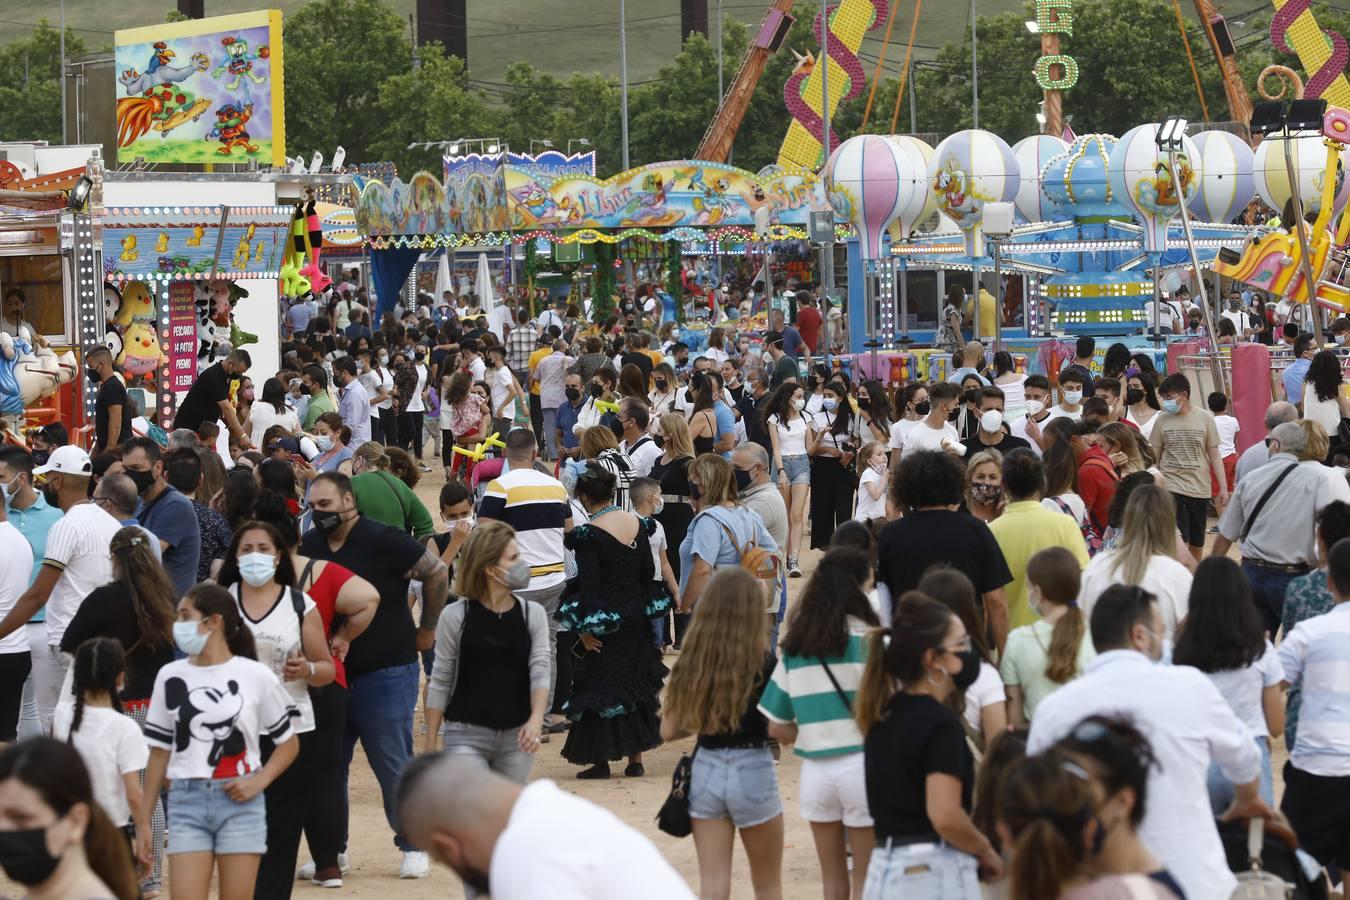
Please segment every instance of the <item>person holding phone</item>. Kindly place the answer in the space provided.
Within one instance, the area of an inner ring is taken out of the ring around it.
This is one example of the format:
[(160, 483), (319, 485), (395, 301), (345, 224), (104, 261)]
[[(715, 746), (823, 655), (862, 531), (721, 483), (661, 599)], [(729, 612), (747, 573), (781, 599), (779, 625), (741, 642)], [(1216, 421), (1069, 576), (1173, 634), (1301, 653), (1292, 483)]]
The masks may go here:
[[(257, 659), (278, 676), (298, 713), (291, 726), (300, 739), (298, 760), (269, 785), (265, 791), (268, 853), (264, 856), (257, 875), (256, 896), (287, 897), (295, 880), (295, 867), (304, 820), (311, 767), (306, 761), (314, 747), (308, 738), (315, 730), (315, 715), (308, 689), (332, 683), (336, 673), (322, 619), (314, 601), (296, 588), (296, 572), (285, 540), (274, 526), (254, 520), (240, 527), (218, 573), (218, 584), (230, 590), (257, 649)], [(265, 761), (275, 749), (264, 741), (262, 753)]]

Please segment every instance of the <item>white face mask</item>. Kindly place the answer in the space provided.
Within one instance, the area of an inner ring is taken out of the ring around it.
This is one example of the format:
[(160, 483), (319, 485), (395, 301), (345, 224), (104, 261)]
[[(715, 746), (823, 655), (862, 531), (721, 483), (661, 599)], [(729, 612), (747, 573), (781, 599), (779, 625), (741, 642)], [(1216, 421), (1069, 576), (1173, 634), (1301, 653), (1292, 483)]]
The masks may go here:
[(1004, 420), (1002, 410), (992, 409), (983, 413), (980, 418), (980, 429), (986, 433), (995, 433), (1000, 431)]
[(792, 399), (792, 405), (795, 410), (800, 411), (804, 409), (806, 402), (804, 398), (797, 397)]
[(1026, 402), (1027, 416), (1032, 417), (1040, 414), (1045, 408), (1045, 404), (1040, 400), (1028, 399)]
[(1083, 396), (1083, 391), (1064, 391), (1065, 404), (1070, 406), (1079, 404)]

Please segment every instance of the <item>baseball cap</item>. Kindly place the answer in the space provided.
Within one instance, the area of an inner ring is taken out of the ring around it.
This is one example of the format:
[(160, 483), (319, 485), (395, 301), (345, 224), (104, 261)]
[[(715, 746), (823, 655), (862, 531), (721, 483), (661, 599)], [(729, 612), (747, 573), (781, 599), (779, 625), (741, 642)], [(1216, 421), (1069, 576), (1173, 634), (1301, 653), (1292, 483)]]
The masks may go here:
[(293, 437), (283, 437), (275, 440), (266, 446), (269, 452), (280, 449), (284, 449), (291, 453), (297, 453), (301, 452), (301, 448), (299, 440)]
[(84, 450), (74, 445), (65, 445), (57, 448), (51, 452), (47, 464), (37, 467), (33, 471), (33, 475), (45, 475), (54, 472), (89, 477), (92, 473), (92, 464), (89, 454)]

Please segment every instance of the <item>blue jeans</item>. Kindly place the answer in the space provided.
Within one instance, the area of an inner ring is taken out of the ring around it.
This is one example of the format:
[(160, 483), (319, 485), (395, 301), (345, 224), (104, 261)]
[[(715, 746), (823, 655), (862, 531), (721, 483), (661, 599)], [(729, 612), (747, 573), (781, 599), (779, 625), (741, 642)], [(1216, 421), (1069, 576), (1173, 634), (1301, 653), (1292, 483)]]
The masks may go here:
[[(1208, 774), (1208, 791), (1212, 809), (1216, 817), (1221, 816), (1232, 803), (1236, 795), (1234, 784), (1224, 774), (1217, 764), (1211, 763)], [(1261, 736), (1254, 739), (1261, 753), (1262, 761), (1260, 780), (1260, 795), (1266, 803), (1274, 806), (1272, 765), (1268, 738)]]
[(981, 896), (978, 878), (978, 866), (975, 858), (943, 843), (932, 843), (891, 846), (889, 841), (878, 844), (872, 853), (863, 890), (863, 900), (978, 900)]
[[(414, 662), (380, 669), (349, 679), (342, 779), (342, 797), (348, 797), (349, 771), (358, 738), (381, 789), (387, 822), (395, 833), (394, 842), (401, 851), (418, 850), (398, 828), (396, 786), (403, 768), (413, 755), (413, 718), (419, 690), (419, 664)], [(348, 830), (344, 821), (343, 834)]]
[(1253, 599), (1270, 639), (1274, 641), (1280, 627), (1286, 589), (1289, 583), (1300, 575), (1255, 566), (1244, 562), (1240, 567), (1249, 582)]

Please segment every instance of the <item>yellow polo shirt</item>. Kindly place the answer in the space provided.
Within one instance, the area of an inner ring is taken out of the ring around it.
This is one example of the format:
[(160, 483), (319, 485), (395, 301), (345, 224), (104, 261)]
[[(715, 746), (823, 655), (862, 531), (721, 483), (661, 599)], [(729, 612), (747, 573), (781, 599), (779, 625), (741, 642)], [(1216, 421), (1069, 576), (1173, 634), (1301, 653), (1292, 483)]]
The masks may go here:
[(1013, 576), (1013, 581), (1006, 586), (1010, 629), (1032, 624), (1040, 618), (1028, 605), (1026, 573), (1028, 560), (1040, 550), (1053, 546), (1060, 546), (1070, 551), (1083, 567), (1090, 561), (1083, 535), (1074, 519), (1060, 511), (1047, 509), (1037, 500), (1009, 502), (1001, 516), (989, 525)]
[(539, 383), (533, 378), (533, 373), (539, 362), (552, 353), (551, 347), (543, 347), (535, 351), (529, 356), (528, 363), (528, 377), (530, 381), (530, 393), (536, 396), (540, 396), (540, 388)]

